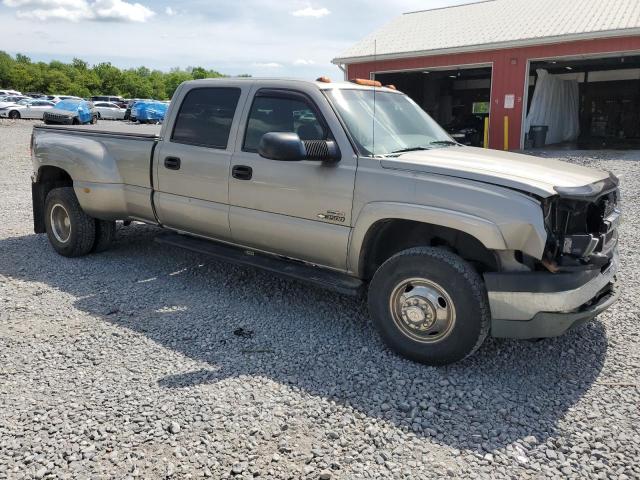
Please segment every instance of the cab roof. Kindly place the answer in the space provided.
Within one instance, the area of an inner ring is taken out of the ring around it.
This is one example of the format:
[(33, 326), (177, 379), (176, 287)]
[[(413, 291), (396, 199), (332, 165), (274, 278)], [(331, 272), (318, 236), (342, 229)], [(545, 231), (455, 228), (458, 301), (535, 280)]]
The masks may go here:
[[(185, 82), (186, 84), (195, 86), (203, 83), (210, 84), (213, 82), (218, 82), (228, 84), (249, 82), (255, 84), (267, 83), (272, 84), (276, 82), (285, 84), (286, 83), (301, 85), (314, 86), (321, 90), (347, 89), (354, 90), (374, 90), (372, 86), (359, 85), (349, 81), (333, 81), (329, 83), (320, 81), (298, 79), (292, 78), (266, 78), (244, 77), (235, 78), (231, 77), (223, 77), (225, 78), (202, 79)], [(383, 85), (382, 87), (375, 87), (376, 91), (383, 91), (391, 93), (403, 93)]]

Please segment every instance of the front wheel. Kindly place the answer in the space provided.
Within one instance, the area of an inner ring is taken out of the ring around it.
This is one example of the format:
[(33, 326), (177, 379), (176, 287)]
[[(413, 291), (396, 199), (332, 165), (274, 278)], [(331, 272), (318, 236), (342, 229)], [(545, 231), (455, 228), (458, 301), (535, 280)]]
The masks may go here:
[(94, 247), (96, 238), (96, 227), (95, 220), (83, 212), (72, 187), (64, 187), (51, 190), (46, 197), (45, 208), (45, 226), (49, 241), (58, 254), (68, 257), (75, 257), (85, 255), (91, 252)]
[(10, 119), (15, 120), (20, 119), (21, 117), (20, 113), (17, 111), (14, 110), (9, 113), (9, 117)]
[(428, 247), (419, 247), (403, 251), (390, 258), (376, 271), (369, 288), (369, 307), (373, 320), (383, 339), (393, 350), (415, 361), (430, 365), (445, 365), (461, 360), (475, 352), (482, 344), (488, 334), (490, 325), (490, 314), (486, 289), (481, 277), (465, 260), (454, 254), (444, 250)]

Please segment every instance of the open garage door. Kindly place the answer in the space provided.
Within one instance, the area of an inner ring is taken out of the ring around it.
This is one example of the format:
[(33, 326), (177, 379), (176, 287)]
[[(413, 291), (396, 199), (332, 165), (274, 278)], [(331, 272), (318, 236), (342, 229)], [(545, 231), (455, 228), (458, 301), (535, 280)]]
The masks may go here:
[[(530, 62), (530, 72), (527, 107), (527, 116), (535, 115), (538, 119), (544, 118), (534, 100), (536, 96), (536, 88), (544, 85), (546, 74), (557, 80), (577, 85), (578, 94), (576, 120), (580, 129), (575, 139), (564, 145), (570, 148), (593, 149), (597, 148), (640, 149), (640, 55), (617, 55), (597, 58), (565, 59), (554, 59)], [(525, 128), (525, 147), (531, 147), (535, 134)], [(556, 135), (545, 144), (557, 143)], [(545, 125), (550, 128), (560, 128), (559, 126)], [(546, 115), (551, 120), (557, 115)], [(532, 125), (528, 120), (524, 125)]]
[(473, 146), (483, 146), (485, 122), (489, 115), (491, 93), (492, 67), (460, 68), (453, 69), (426, 69), (418, 71), (389, 72), (377, 73), (374, 78), (386, 85), (394, 85), (401, 91), (408, 95), (453, 136), (460, 143)]

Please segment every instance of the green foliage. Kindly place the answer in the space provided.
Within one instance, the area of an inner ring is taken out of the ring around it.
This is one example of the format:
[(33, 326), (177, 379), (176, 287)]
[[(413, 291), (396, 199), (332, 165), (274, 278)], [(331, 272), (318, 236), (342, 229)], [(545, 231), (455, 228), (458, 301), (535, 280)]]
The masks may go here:
[(76, 58), (70, 63), (56, 61), (35, 63), (27, 56), (18, 54), (14, 57), (0, 50), (0, 88), (10, 88), (25, 92), (40, 92), (49, 94), (70, 95), (85, 97), (96, 95), (117, 95), (127, 98), (144, 98), (169, 99), (180, 84), (185, 81), (196, 79), (225, 77), (221, 73), (201, 67), (190, 67), (185, 70), (174, 69), (169, 72), (164, 72), (143, 67), (122, 70), (106, 62), (91, 66), (83, 60)]

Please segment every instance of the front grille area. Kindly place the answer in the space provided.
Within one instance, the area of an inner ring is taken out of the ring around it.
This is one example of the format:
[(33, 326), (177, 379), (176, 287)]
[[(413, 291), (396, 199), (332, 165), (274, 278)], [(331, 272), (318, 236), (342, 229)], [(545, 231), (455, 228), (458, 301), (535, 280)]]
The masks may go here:
[(70, 117), (66, 115), (47, 112), (44, 115), (44, 120), (47, 121), (62, 123), (67, 123), (71, 121)]
[(555, 197), (545, 206), (545, 221), (549, 237), (547, 242), (546, 259), (560, 266), (578, 266), (587, 264), (604, 265), (610, 260), (618, 240), (618, 227), (620, 219), (620, 212), (618, 208), (619, 198), (619, 192), (616, 188), (593, 198), (581, 199), (575, 197), (567, 198), (561, 196)]

